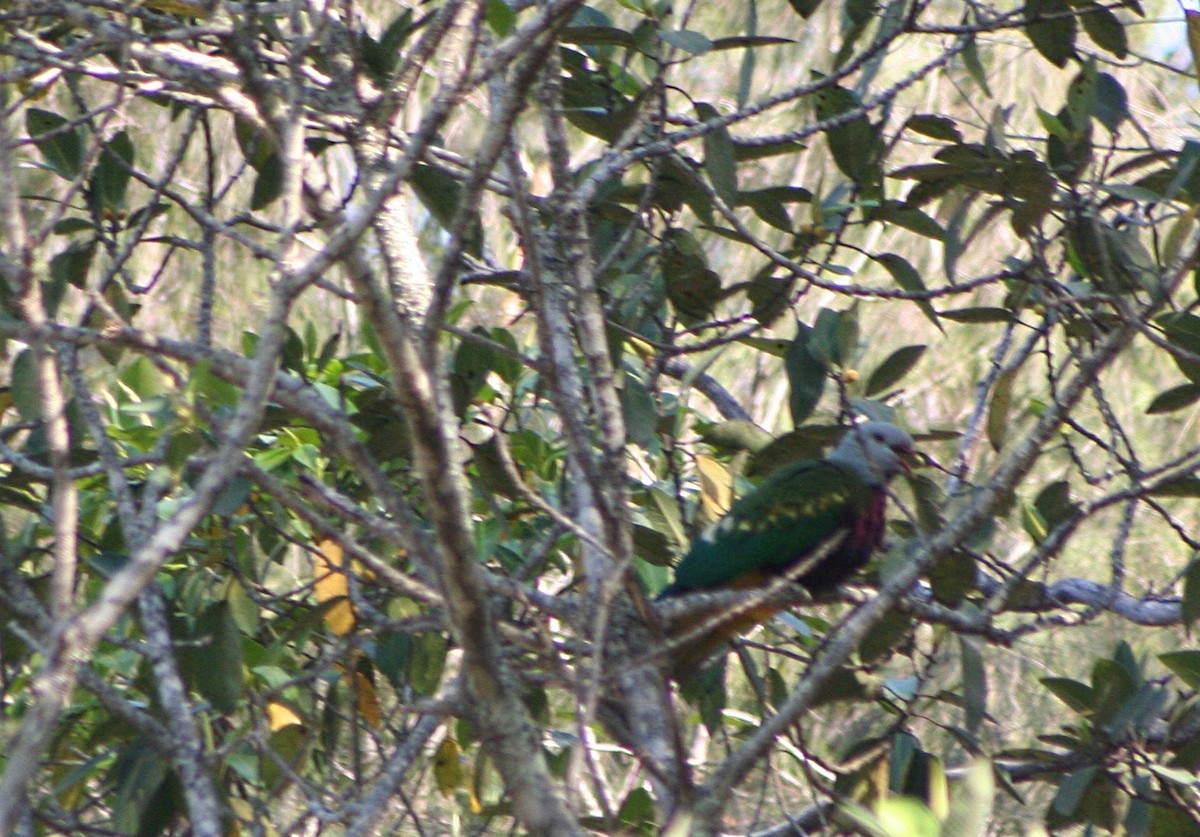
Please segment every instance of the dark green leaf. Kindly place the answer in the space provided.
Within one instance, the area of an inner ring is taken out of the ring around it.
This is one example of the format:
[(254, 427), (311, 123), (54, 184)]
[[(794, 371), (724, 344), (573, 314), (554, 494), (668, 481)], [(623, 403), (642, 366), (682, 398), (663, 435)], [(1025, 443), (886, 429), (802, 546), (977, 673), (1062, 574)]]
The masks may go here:
[[(1182, 351), (1196, 357), (1200, 357), (1200, 317), (1190, 313), (1180, 312), (1162, 316), (1159, 321), (1168, 342)], [(1193, 383), (1200, 384), (1200, 362), (1175, 354), (1171, 355), (1182, 373)]]
[(1107, 73), (1100, 73), (1097, 78), (1094, 94), (1095, 99), (1093, 113), (1097, 120), (1111, 132), (1115, 132), (1122, 123), (1130, 117), (1128, 106), (1128, 96), (1123, 86), (1111, 75)]
[(984, 643), (978, 638), (963, 635), (959, 638), (961, 661), (965, 723), (966, 728), (974, 734), (978, 731), (987, 712), (987, 698), (988, 688), (986, 670), (983, 659)]
[(1181, 620), (1186, 628), (1192, 626), (1200, 617), (1200, 557), (1193, 557), (1184, 575), (1183, 584), (1183, 594), (1181, 602)]
[(611, 26), (591, 25), (584, 26), (570, 26), (563, 31), (562, 42), (589, 46), (620, 46), (632, 49), (637, 46), (634, 36), (629, 30)]
[[(830, 151), (839, 169), (857, 184), (867, 184), (875, 182), (881, 175), (878, 164), (881, 148), (879, 131), (862, 112), (824, 130)], [(850, 112), (861, 111), (862, 103), (858, 95), (850, 90), (832, 84), (818, 91), (815, 95), (817, 119), (821, 121), (834, 120)]]
[(1181, 477), (1164, 483), (1156, 487), (1150, 492), (1151, 496), (1160, 497), (1188, 497), (1193, 498), (1200, 497), (1200, 478), (1190, 477)]
[(662, 267), (666, 294), (676, 311), (685, 322), (692, 323), (708, 319), (723, 295), (720, 277), (708, 267), (707, 259), (701, 246), (691, 233), (681, 229), (672, 229), (665, 235)]
[(278, 154), (272, 153), (266, 157), (258, 169), (251, 198), (251, 210), (258, 210), (268, 206), (280, 197), (283, 189), (283, 160)]
[(1024, 9), (1025, 16), (1028, 21), (1025, 28), (1026, 35), (1040, 53), (1056, 66), (1065, 67), (1069, 60), (1076, 55), (1074, 45), (1077, 32), (1077, 24), (1067, 0), (1027, 0)]
[(515, 25), (516, 19), (516, 10), (503, 0), (488, 0), (485, 11), (485, 19), (494, 33), (502, 37), (511, 33)]
[(116, 786), (112, 801), (112, 826), (124, 834), (136, 834), (140, 831), (143, 818), (149, 811), (157, 793), (169, 774), (170, 763), (143, 738), (135, 737), (129, 745), (121, 751), (112, 767), (113, 778)]
[(864, 662), (869, 663), (880, 660), (886, 654), (907, 641), (914, 620), (913, 615), (894, 610), (887, 613), (868, 633), (860, 646), (859, 653)]
[(931, 239), (941, 241), (945, 235), (945, 230), (937, 221), (917, 207), (900, 201), (885, 201), (870, 213), (870, 220), (894, 224)]
[(1072, 518), (1078, 510), (1078, 505), (1071, 501), (1068, 481), (1063, 480), (1051, 483), (1042, 489), (1033, 504), (1050, 529)]
[(78, 232), (95, 230), (95, 226), (91, 220), (83, 218), (65, 218), (55, 223), (52, 231), (56, 235), (71, 235)]
[(227, 602), (220, 601), (206, 607), (197, 620), (189, 643), (180, 649), (180, 664), (190, 685), (200, 693), (216, 710), (227, 714), (236, 711), (241, 704), (244, 686), (244, 677), (241, 638)]
[(916, 114), (908, 118), (905, 124), (906, 128), (917, 133), (936, 139), (952, 142), (960, 142), (963, 138), (954, 120), (947, 117), (930, 114)]
[(411, 647), (410, 680), (413, 691), (422, 696), (428, 696), (433, 694), (439, 686), (448, 648), (447, 640), (441, 633), (425, 632), (414, 636)]
[(657, 833), (655, 825), (657, 817), (657, 809), (653, 799), (646, 788), (640, 786), (633, 789), (621, 804), (617, 817), (624, 833), (641, 834), (651, 835)]
[[(704, 133), (703, 140), (705, 155), (704, 169), (718, 195), (730, 206), (736, 205), (738, 196), (738, 183), (735, 153), (728, 129), (723, 126)], [(702, 121), (710, 122), (718, 118), (719, 114), (711, 104), (699, 102), (694, 106), (698, 116)]]
[(1194, 650), (1184, 650), (1160, 654), (1158, 658), (1162, 663), (1191, 688), (1200, 690), (1200, 651)]
[(249, 165), (258, 172), (272, 156), (277, 156), (277, 150), (274, 141), (267, 132), (259, 129), (251, 121), (235, 118), (235, 137)]
[[(412, 9), (406, 9), (388, 25), (377, 41), (367, 36), (363, 37), (361, 54), (364, 65), (378, 83), (384, 84), (389, 82), (398, 62), (401, 46), (414, 29)], [(489, 2), (486, 14), (491, 25), (493, 15), (502, 15), (503, 13), (491, 7), (498, 5), (505, 5), (497, 0)]]
[[(882, 253), (871, 257), (885, 268), (899, 287), (912, 293), (924, 293), (927, 289), (921, 276), (915, 268), (904, 258), (894, 253)], [(943, 330), (937, 313), (928, 299), (918, 299), (914, 301), (923, 313), (939, 330)]]
[(12, 402), (23, 422), (37, 422), (41, 420), (41, 388), (38, 383), (36, 357), (33, 349), (23, 349), (16, 357), (11, 367), (10, 380)]
[(125, 198), (134, 160), (134, 148), (127, 132), (122, 130), (110, 139), (101, 153), (91, 180), (91, 197), (101, 210), (120, 210), (125, 208)]
[(1091, 2), (1081, 12), (1080, 16), (1084, 29), (1093, 42), (1102, 49), (1122, 59), (1126, 58), (1128, 53), (1128, 41), (1124, 26), (1112, 11), (1099, 3)]
[(932, 593), (937, 601), (952, 607), (960, 607), (967, 593), (974, 589), (976, 581), (976, 566), (972, 558), (964, 552), (956, 551), (941, 558), (930, 571), (928, 576)]
[(926, 348), (923, 344), (903, 347), (895, 351), (874, 370), (868, 380), (864, 393), (868, 397), (890, 388), (906, 376), (918, 363)]
[(755, 47), (777, 45), (783, 45), (796, 43), (795, 39), (775, 36), (743, 35), (720, 38), (712, 41), (712, 50), (725, 50), (739, 48), (751, 49)]
[(817, 9), (821, 4), (822, 0), (789, 0), (790, 5), (799, 15), (806, 19), (810, 17)]
[(1200, 384), (1192, 383), (1187, 383), (1172, 388), (1156, 395), (1146, 409), (1146, 414), (1159, 414), (1172, 412), (1191, 406), (1200, 400)]
[(803, 151), (807, 146), (798, 141), (790, 140), (785, 140), (760, 143), (756, 143), (749, 141), (740, 141), (734, 140), (735, 157), (738, 162), (744, 162)]
[(1041, 679), (1040, 682), (1053, 694), (1065, 703), (1073, 710), (1081, 714), (1088, 713), (1093, 709), (1095, 699), (1092, 688), (1081, 682), (1066, 678), (1051, 677)]
[(812, 413), (820, 399), (824, 389), (828, 372), (828, 364), (815, 356), (809, 349), (809, 342), (812, 329), (803, 324), (798, 324), (798, 334), (789, 346), (785, 359), (785, 367), (790, 387), (789, 404), (794, 426), (799, 427)]
[(1014, 314), (1006, 309), (994, 307), (973, 307), (969, 308), (937, 311), (939, 317), (957, 322), (977, 324), (988, 323), (1009, 323), (1015, 320)]
[(83, 140), (79, 127), (69, 127), (70, 123), (66, 118), (56, 113), (36, 108), (30, 108), (26, 113), (26, 128), (29, 135), (51, 168), (59, 175), (71, 181), (80, 173), (84, 155)]

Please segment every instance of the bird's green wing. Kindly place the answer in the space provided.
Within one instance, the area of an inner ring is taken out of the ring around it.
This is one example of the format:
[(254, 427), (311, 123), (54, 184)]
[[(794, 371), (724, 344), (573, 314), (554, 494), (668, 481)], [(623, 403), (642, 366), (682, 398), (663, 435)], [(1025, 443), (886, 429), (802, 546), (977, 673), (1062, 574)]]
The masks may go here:
[(821, 461), (800, 463), (784, 469), (736, 503), (727, 515), (701, 535), (675, 570), (675, 581), (669, 589), (671, 593), (736, 586), (759, 582), (780, 573), (831, 535), (851, 525), (869, 504), (870, 491), (854, 476), (833, 463)]

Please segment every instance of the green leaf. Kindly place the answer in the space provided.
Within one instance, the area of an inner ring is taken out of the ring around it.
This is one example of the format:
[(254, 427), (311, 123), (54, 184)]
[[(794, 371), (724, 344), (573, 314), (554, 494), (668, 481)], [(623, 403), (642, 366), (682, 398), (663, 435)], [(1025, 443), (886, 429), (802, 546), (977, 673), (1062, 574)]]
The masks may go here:
[(1146, 414), (1163, 414), (1186, 408), (1200, 401), (1200, 384), (1192, 383), (1187, 383), (1172, 388), (1156, 395), (1146, 409)]
[(701, 55), (713, 50), (713, 41), (701, 33), (691, 30), (659, 30), (656, 34), (666, 44), (694, 55)]
[(1108, 73), (1101, 73), (1097, 76), (1094, 94), (1093, 116), (1111, 132), (1116, 132), (1122, 122), (1130, 118), (1127, 93), (1118, 80)]
[(1159, 485), (1150, 492), (1150, 496), (1161, 497), (1184, 497), (1195, 498), (1200, 497), (1200, 478), (1185, 476), (1165, 482)]
[(1081, 11), (1079, 16), (1085, 31), (1094, 43), (1099, 47), (1121, 59), (1127, 58), (1128, 52), (1128, 41), (1125, 28), (1113, 12), (1099, 3), (1091, 2)]
[[(880, 174), (878, 165), (881, 146), (878, 126), (873, 125), (865, 115), (861, 113), (824, 130), (830, 151), (838, 168), (854, 182), (861, 185), (875, 182)], [(816, 116), (819, 121), (831, 120), (853, 111), (862, 110), (861, 98), (851, 90), (830, 83), (815, 93)]]
[(790, 388), (789, 403), (794, 426), (799, 427), (811, 415), (820, 399), (824, 389), (829, 369), (828, 364), (814, 355), (810, 350), (809, 345), (812, 329), (804, 324), (798, 324), (798, 331), (785, 356), (785, 368)]
[(241, 704), (244, 687), (244, 675), (241, 638), (227, 601), (220, 601), (208, 606), (197, 619), (188, 644), (180, 650), (180, 664), (189, 683), (217, 710), (226, 714), (236, 711)]
[[(399, 59), (401, 46), (414, 29), (412, 9), (405, 9), (384, 30), (377, 41), (369, 36), (363, 35), (361, 52), (363, 65), (374, 78), (377, 83), (385, 84), (390, 81)], [(488, 4), (485, 13), (488, 22), (498, 34), (505, 34), (496, 30), (497, 23), (504, 17), (504, 11), (493, 7), (500, 6), (507, 8), (500, 0), (491, 0)], [(510, 17), (512, 12), (508, 10)]]
[(421, 696), (430, 696), (435, 692), (440, 684), (448, 650), (448, 642), (443, 634), (431, 632), (422, 632), (412, 638), (409, 676), (412, 689)]
[(78, 127), (70, 127), (70, 121), (59, 114), (36, 108), (30, 108), (26, 113), (26, 128), (29, 135), (47, 162), (50, 168), (65, 179), (72, 180), (80, 173), (84, 157), (83, 138)]
[(1009, 429), (1013, 385), (1018, 368), (1006, 368), (997, 375), (989, 405), (986, 426), (988, 439), (994, 450), (998, 451), (1002, 448)]
[(704, 431), (701, 435), (701, 440), (715, 447), (736, 451), (744, 450), (754, 454), (766, 447), (774, 439), (771, 435), (752, 421), (744, 419), (736, 419), (717, 423)]
[(1200, 651), (1194, 650), (1183, 650), (1157, 655), (1160, 661), (1191, 688), (1200, 690)]
[(1048, 527), (1052, 528), (1070, 519), (1076, 514), (1078, 507), (1070, 498), (1069, 484), (1066, 480), (1051, 482), (1041, 490), (1034, 502), (1034, 506)]
[(1051, 677), (1040, 679), (1041, 684), (1073, 710), (1081, 714), (1089, 713), (1093, 709), (1095, 698), (1092, 688), (1082, 682), (1066, 678)]
[(827, 364), (847, 366), (853, 363), (858, 344), (857, 310), (853, 307), (844, 311), (822, 308), (819, 312), (808, 339), (808, 350), (816, 357)]
[(1200, 555), (1193, 558), (1184, 574), (1183, 585), (1183, 595), (1181, 603), (1181, 619), (1186, 629), (1194, 624), (1200, 617)]
[(709, 319), (715, 307), (723, 296), (720, 277), (708, 267), (707, 259), (701, 246), (690, 232), (676, 228), (668, 231), (664, 238), (662, 265), (664, 284), (667, 297), (683, 321), (689, 324)]
[(747, 140), (741, 141), (734, 141), (735, 156), (738, 162), (744, 162), (798, 152), (805, 149), (807, 145), (795, 140), (781, 140), (758, 143)]
[(132, 173), (134, 157), (134, 148), (127, 132), (121, 131), (112, 137), (106, 144), (100, 155), (90, 183), (91, 197), (101, 210), (124, 210), (127, 187)]
[[(1168, 342), (1182, 351), (1200, 357), (1200, 317), (1190, 313), (1180, 312), (1162, 316), (1158, 321)], [(1200, 384), (1200, 362), (1172, 354), (1172, 358), (1182, 373), (1193, 383)]]
[(74, 241), (51, 259), (49, 272), (50, 278), (45, 294), (44, 304), (48, 315), (53, 317), (64, 295), (68, 284), (78, 288), (84, 288), (87, 283), (87, 274), (90, 269), (96, 249), (96, 239)]
[(775, 36), (747, 35), (740, 35), (716, 39), (712, 41), (714, 50), (724, 50), (744, 48), (753, 53), (753, 47), (793, 44), (797, 42), (793, 39)]
[(169, 762), (143, 738), (135, 737), (131, 743), (121, 751), (112, 767), (113, 778), (116, 786), (112, 801), (112, 826), (123, 834), (136, 834), (140, 832), (143, 818), (150, 810), (156, 794), (167, 778), (170, 770)]
[(1052, 803), (1052, 809), (1061, 816), (1069, 818), (1074, 817), (1086, 793), (1099, 772), (1099, 767), (1089, 766), (1073, 771), (1060, 783), (1059, 788)]
[(977, 733), (987, 713), (987, 700), (988, 688), (986, 668), (984, 664), (983, 653), (984, 644), (979, 638), (962, 635), (959, 639), (962, 676), (963, 700), (966, 728), (973, 733)]
[[(871, 256), (874, 260), (885, 268), (899, 287), (906, 291), (914, 293), (921, 293), (927, 290), (924, 282), (918, 271), (904, 258), (894, 253), (884, 253)], [(915, 303), (926, 317), (941, 331), (943, 331), (936, 312), (928, 299), (916, 299)]]
[(874, 370), (868, 380), (864, 394), (869, 397), (890, 388), (904, 378), (918, 363), (927, 347), (923, 345), (910, 345), (896, 350)]
[(789, 0), (790, 5), (800, 16), (806, 19), (810, 17), (818, 8), (821, 4), (822, 0)]
[(980, 306), (968, 308), (944, 310), (937, 313), (939, 317), (962, 323), (980, 324), (989, 323), (1008, 323), (1016, 321), (1012, 312), (1004, 308)]
[(23, 422), (41, 422), (41, 389), (37, 379), (36, 356), (32, 349), (23, 349), (16, 357), (11, 367), (10, 380), (12, 402)]
[[(704, 169), (718, 195), (730, 206), (736, 205), (738, 198), (738, 184), (735, 152), (728, 129), (723, 126), (709, 131), (702, 136), (705, 153)], [(698, 116), (704, 122), (712, 121), (720, 117), (717, 111), (711, 104), (699, 102), (694, 106)]]
[(644, 448), (650, 448), (657, 440), (657, 428), (658, 420), (657, 407), (653, 397), (644, 384), (631, 374), (626, 373), (620, 395), (628, 439)]
[(932, 138), (952, 142), (961, 142), (962, 136), (954, 120), (944, 116), (929, 114), (915, 114), (906, 121), (904, 128)]
[(657, 817), (657, 809), (653, 799), (646, 788), (639, 786), (631, 790), (621, 805), (617, 817), (624, 833), (643, 834), (648, 835), (658, 833), (655, 825)]
[(1025, 25), (1025, 33), (1039, 53), (1056, 66), (1062, 68), (1076, 55), (1074, 45), (1077, 32), (1077, 24), (1067, 0), (1028, 0), (1025, 5), (1024, 12), (1026, 20), (1031, 21)]
[(283, 160), (276, 152), (267, 156), (258, 168), (255, 180), (250, 203), (251, 209), (256, 211), (267, 207), (281, 196), (283, 189)]

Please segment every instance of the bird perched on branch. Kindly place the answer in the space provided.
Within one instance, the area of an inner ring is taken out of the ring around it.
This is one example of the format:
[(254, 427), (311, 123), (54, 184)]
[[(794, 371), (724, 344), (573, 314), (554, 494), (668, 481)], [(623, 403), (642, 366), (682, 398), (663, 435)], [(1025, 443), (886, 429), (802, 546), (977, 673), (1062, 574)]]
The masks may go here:
[[(849, 428), (831, 453), (823, 460), (799, 462), (779, 468), (766, 482), (736, 502), (727, 514), (701, 535), (675, 569), (674, 581), (661, 592), (660, 599), (695, 592), (764, 586), (777, 577), (794, 573), (796, 581), (814, 595), (831, 591), (862, 567), (882, 542), (888, 482), (907, 467), (903, 457), (912, 452), (913, 441), (908, 433), (891, 423), (871, 421)], [(765, 606), (752, 608), (725, 623), (702, 643), (702, 656), (734, 634), (770, 616), (778, 607)], [(811, 557), (813, 566), (802, 566)], [(698, 659), (693, 652), (685, 656)]]

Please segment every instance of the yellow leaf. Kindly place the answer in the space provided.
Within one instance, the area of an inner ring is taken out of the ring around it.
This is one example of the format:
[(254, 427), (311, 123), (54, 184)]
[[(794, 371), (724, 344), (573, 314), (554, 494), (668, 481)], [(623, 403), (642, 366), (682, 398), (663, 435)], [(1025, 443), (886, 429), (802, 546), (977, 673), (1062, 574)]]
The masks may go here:
[(382, 720), (380, 706), (377, 693), (369, 679), (361, 672), (356, 671), (355, 676), (357, 706), (360, 713), (372, 728), (378, 728)]
[(153, 10), (164, 13), (197, 18), (205, 18), (209, 17), (209, 11), (202, 5), (181, 0), (142, 0), (145, 6)]
[(1200, 78), (1200, 12), (1193, 10), (1184, 10), (1188, 43), (1193, 59), (1193, 67), (1198, 78)]
[(318, 604), (332, 603), (324, 612), (324, 620), (333, 633), (340, 636), (347, 634), (355, 627), (355, 616), (353, 607), (348, 597), (348, 581), (344, 571), (345, 561), (344, 551), (341, 545), (331, 539), (322, 539), (317, 545), (317, 553), (314, 557), (314, 592)]
[(435, 750), (433, 771), (436, 784), (439, 790), (445, 795), (450, 795), (465, 785), (465, 773), (463, 763), (463, 753), (457, 741), (447, 736)]
[(285, 704), (275, 701), (267, 703), (266, 711), (270, 729), (274, 732), (288, 726), (298, 726), (303, 727), (303, 720), (295, 711)]
[(732, 500), (732, 479), (727, 466), (710, 457), (699, 454), (696, 458), (696, 466), (700, 478), (702, 511), (706, 519), (711, 522), (720, 518), (729, 510)]

